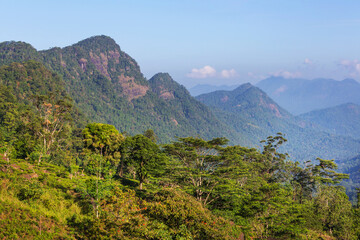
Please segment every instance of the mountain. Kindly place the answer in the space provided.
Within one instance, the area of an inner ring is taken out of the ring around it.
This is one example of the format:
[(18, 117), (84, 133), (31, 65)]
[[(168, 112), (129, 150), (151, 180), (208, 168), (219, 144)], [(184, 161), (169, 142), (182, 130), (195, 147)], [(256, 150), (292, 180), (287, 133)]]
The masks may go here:
[[(146, 136), (140, 135), (132, 137), (118, 132), (113, 126), (96, 123), (81, 126), (76, 106), (80, 106), (90, 118), (117, 122), (121, 128), (140, 131), (150, 126), (169, 139), (175, 134), (185, 135), (224, 136), (246, 142), (257, 141), (252, 133), (266, 134), (281, 129), (298, 131), (294, 126), (302, 126), (302, 122), (279, 106), (261, 90), (249, 84), (245, 84), (232, 91), (220, 91), (201, 96), (224, 121), (220, 121), (210, 109), (192, 97), (184, 87), (178, 84), (166, 73), (158, 73), (148, 81), (142, 75), (139, 67), (133, 59), (120, 50), (111, 38), (95, 37), (63, 49), (59, 48), (38, 52), (25, 43), (6, 43), (0, 59), (10, 64), (0, 66), (0, 239), (99, 239), (162, 239), (247, 239), (251, 237), (273, 239), (329, 239), (355, 236), (359, 229), (354, 227), (358, 219), (347, 197), (333, 182), (345, 176), (332, 171), (336, 166), (330, 161), (323, 160), (307, 170), (295, 164), (288, 164), (281, 157), (273, 156), (273, 147), (266, 148), (264, 152), (239, 146), (221, 146), (225, 141), (213, 140), (208, 141), (188, 136), (168, 145), (158, 145)], [(346, 138), (330, 138), (328, 134), (310, 132), (314, 135), (300, 135), (290, 141), (300, 139), (294, 146), (304, 158), (313, 150), (328, 151), (332, 154), (350, 153), (349, 149), (358, 150), (356, 143)], [(317, 136), (324, 136), (323, 146), (316, 146)], [(231, 127), (239, 127), (236, 133)], [(11, 62), (11, 57), (19, 62)]]
[(316, 79), (312, 80), (298, 79), (287, 79), (280, 77), (272, 77), (261, 81), (255, 85), (265, 92), (281, 106), (293, 114), (297, 115), (315, 110), (332, 107), (350, 102), (360, 104), (360, 83), (352, 79), (346, 79), (342, 81), (338, 81), (330, 79)]
[(243, 138), (243, 144), (248, 145), (257, 146), (260, 139), (264, 139), (268, 136), (281, 132), (285, 134), (288, 141), (283, 147), (282, 151), (288, 152), (293, 160), (301, 161), (314, 159), (317, 157), (333, 159), (331, 158), (341, 159), (354, 156), (360, 152), (360, 142), (348, 137), (335, 136), (328, 133), (318, 131), (308, 123), (292, 115), (275, 102), (264, 92), (258, 88), (248, 83), (238, 87), (232, 91), (217, 91), (212, 93), (200, 95), (196, 98), (211, 108), (219, 119), (235, 129)]
[(169, 74), (157, 74), (149, 81), (145, 79), (136, 61), (120, 49), (114, 40), (106, 36), (95, 36), (64, 48), (54, 48), (43, 51), (38, 51), (29, 44), (22, 42), (6, 42), (0, 43), (0, 65), (6, 65), (12, 62), (21, 62), (29, 60), (34, 60), (40, 62), (50, 70), (59, 74), (63, 79), (65, 89), (74, 100), (76, 106), (86, 114), (91, 121), (101, 122), (111, 124), (121, 131), (125, 131), (131, 134), (141, 133), (150, 128), (164, 141), (168, 141), (176, 136), (191, 136), (200, 135), (205, 138), (228, 136), (236, 140), (236, 136), (232, 134), (232, 130), (216, 119), (208, 108), (191, 97), (188, 91), (170, 78)]
[(8, 42), (0, 43), (0, 65), (31, 60), (39, 61), (48, 69), (62, 77), (63, 87), (74, 101), (75, 106), (79, 109), (92, 121), (113, 124), (118, 130), (132, 134), (142, 133), (148, 129), (153, 129), (158, 136), (163, 142), (168, 142), (178, 136), (200, 136), (207, 139), (215, 137), (226, 137), (230, 139), (232, 144), (239, 144), (247, 146), (259, 146), (259, 141), (278, 132), (284, 132), (289, 141), (285, 150), (292, 154), (294, 160), (314, 159), (315, 157), (330, 158), (346, 158), (351, 157), (359, 153), (359, 143), (349, 138), (344, 137), (340, 138), (327, 133), (315, 132), (303, 120), (296, 118), (278, 105), (261, 90), (249, 84), (243, 85), (232, 91), (218, 91), (197, 97), (202, 103), (193, 98), (185, 88), (174, 81), (169, 74), (163, 73), (157, 74), (149, 80), (145, 79), (136, 61), (120, 49), (114, 40), (106, 36), (95, 36), (64, 48), (54, 48), (43, 51), (38, 51), (28, 44), (21, 42)]
[[(248, 83), (240, 86), (232, 91), (216, 91), (212, 93), (204, 94), (198, 96), (197, 99), (210, 107), (216, 113), (217, 117), (233, 127), (238, 132), (247, 137), (247, 144), (257, 145), (261, 139), (265, 139), (266, 137), (279, 131), (279, 121), (274, 121), (275, 119), (280, 118), (288, 119), (291, 115), (281, 108), (262, 91)], [(264, 128), (266, 125), (266, 131)]]
[(355, 139), (360, 139), (360, 106), (356, 104), (351, 103), (347, 103), (335, 107), (318, 110), (312, 111), (311, 112), (299, 115), (300, 118), (312, 123), (316, 127), (324, 131), (328, 132), (332, 134), (340, 135), (349, 136)]
[[(189, 93), (185, 87), (180, 85), (175, 81), (171, 77), (168, 73), (158, 73), (149, 80), (149, 84), (153, 97), (154, 104), (153, 109), (158, 115), (158, 118), (163, 118), (170, 123), (165, 126), (159, 126), (157, 130), (160, 132), (166, 130), (166, 134), (176, 136), (184, 136), (199, 135), (208, 138), (212, 137), (227, 136), (235, 142), (238, 137), (233, 131), (233, 130), (217, 119), (207, 106), (199, 102), (193, 97)], [(151, 96), (150, 94), (143, 98), (145, 99)], [(156, 119), (151, 121), (155, 123), (158, 121)]]
[(238, 85), (234, 85), (228, 86), (230, 85), (224, 85), (218, 86), (207, 84), (199, 84), (191, 88), (189, 88), (189, 91), (192, 96), (198, 96), (198, 95), (212, 92), (220, 90), (225, 90), (230, 91), (238, 87)]

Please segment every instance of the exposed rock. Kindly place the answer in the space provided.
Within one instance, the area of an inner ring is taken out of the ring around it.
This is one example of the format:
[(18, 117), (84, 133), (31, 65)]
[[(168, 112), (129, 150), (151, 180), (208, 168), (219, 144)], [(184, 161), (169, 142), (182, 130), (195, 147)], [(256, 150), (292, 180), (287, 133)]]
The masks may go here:
[(123, 89), (122, 94), (124, 96), (130, 101), (132, 100), (146, 95), (146, 94), (149, 89), (149, 87), (135, 83), (135, 81), (134, 77), (124, 76), (123, 74), (118, 77), (120, 85), (121, 85), (122, 89)]

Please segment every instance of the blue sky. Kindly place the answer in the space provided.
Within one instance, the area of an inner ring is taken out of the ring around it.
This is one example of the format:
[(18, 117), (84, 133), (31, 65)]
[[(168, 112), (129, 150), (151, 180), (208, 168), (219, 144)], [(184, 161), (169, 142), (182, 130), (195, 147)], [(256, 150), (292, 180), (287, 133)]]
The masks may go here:
[(350, 77), (360, 81), (360, 1), (306, 0), (158, 0), (109, 0), (97, 1), (93, 0), (31, 1), (21, 0), (17, 1), (1, 0), (1, 22), (0, 41), (14, 40), (28, 42), (39, 50), (70, 45), (91, 36), (104, 34), (110, 36), (120, 45), (121, 49), (131, 55), (140, 65), (143, 73), (148, 78), (158, 72), (169, 72), (176, 81), (190, 87), (196, 84), (240, 84), (246, 82), (254, 83), (269, 76), (312, 78), (323, 77), (341, 80)]

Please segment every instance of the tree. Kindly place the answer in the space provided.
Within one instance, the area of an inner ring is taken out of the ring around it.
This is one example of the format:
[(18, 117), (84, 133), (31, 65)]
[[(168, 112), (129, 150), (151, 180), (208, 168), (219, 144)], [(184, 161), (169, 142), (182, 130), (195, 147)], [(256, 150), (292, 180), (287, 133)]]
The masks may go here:
[(335, 236), (341, 239), (353, 239), (352, 232), (352, 226), (353, 218), (352, 207), (350, 202), (343, 188), (338, 186), (334, 186), (322, 185), (319, 190), (314, 200), (314, 205), (315, 215), (318, 220), (321, 224), (323, 229), (330, 232), (330, 234)]
[(137, 135), (132, 138), (128, 145), (128, 150), (129, 154), (128, 157), (130, 162), (135, 165), (136, 174), (139, 180), (139, 189), (142, 190), (143, 188), (143, 184), (152, 172), (156, 171), (161, 166), (165, 159), (164, 155), (162, 155), (160, 150), (157, 144), (153, 143), (150, 139), (142, 135)]
[(272, 182), (276, 182), (280, 180), (285, 180), (286, 176), (285, 166), (286, 162), (285, 161), (288, 155), (287, 153), (280, 153), (277, 151), (280, 146), (288, 140), (284, 138), (282, 133), (279, 132), (275, 137), (269, 136), (266, 140), (262, 140), (261, 143), (265, 143), (262, 153), (263, 155), (263, 166), (262, 173), (267, 176), (268, 181)]
[(146, 130), (143, 134), (145, 137), (149, 138), (152, 142), (157, 143), (158, 137), (152, 129), (150, 129)]
[(125, 139), (122, 134), (119, 133), (114, 126), (108, 124), (96, 123), (90, 123), (84, 128), (83, 133), (84, 141), (87, 148), (104, 156), (107, 156), (111, 154), (115, 154), (118, 150), (121, 144)]
[(8, 163), (11, 157), (14, 148), (13, 146), (16, 139), (16, 131), (18, 127), (19, 123), (19, 117), (18, 106), (15, 97), (6, 86), (0, 86), (0, 152)]
[(282, 136), (270, 137), (267, 140), (262, 153), (257, 150), (239, 146), (229, 146), (224, 148), (219, 151), (221, 161), (216, 171), (219, 182), (213, 194), (219, 198), (211, 204), (211, 208), (228, 217), (243, 227), (244, 233), (250, 235), (254, 234), (259, 238), (268, 238), (272, 237), (282, 239), (289, 239), (298, 238), (304, 231), (303, 205), (294, 201), (292, 189), (288, 181), (292, 173), (291, 171), (294, 164), (286, 162), (286, 154), (279, 153), (277, 150), (285, 140)]
[(348, 179), (350, 175), (341, 173), (336, 173), (337, 165), (334, 161), (335, 160), (326, 160), (319, 158), (315, 159), (318, 160), (320, 164), (316, 165), (312, 170), (312, 173), (315, 180), (319, 183), (328, 185), (332, 185), (340, 183), (343, 179)]
[(227, 144), (228, 140), (224, 138), (217, 138), (207, 141), (200, 138), (189, 137), (185, 138), (178, 138), (178, 141), (164, 146), (166, 152), (180, 161), (181, 166), (180, 171), (183, 176), (182, 179), (190, 188), (197, 199), (205, 206), (211, 202), (210, 197), (215, 187), (219, 182), (217, 179), (215, 172), (221, 164), (219, 152), (222, 148), (221, 146)]
[(72, 108), (71, 99), (65, 96), (66, 97), (59, 98), (56, 93), (51, 93), (47, 95), (38, 95), (34, 96), (34, 104), (37, 110), (37, 118), (38, 116), (37, 126), (33, 127), (36, 135), (40, 138), (39, 145), (39, 152), (38, 163), (40, 163), (43, 157), (48, 156), (51, 154), (56, 146), (56, 143), (60, 144), (66, 137), (64, 136), (67, 131), (68, 124), (72, 121), (72, 118), (70, 112)]
[[(94, 153), (100, 154), (106, 162), (108, 166), (108, 170), (115, 174), (116, 170), (120, 160), (121, 154), (120, 152), (121, 146), (125, 140), (122, 134), (118, 132), (114, 126), (106, 124), (98, 123), (90, 123), (84, 128), (83, 133), (84, 142), (87, 149)], [(100, 174), (109, 174), (109, 172), (105, 173), (103, 172)]]
[(301, 168), (298, 162), (294, 163), (294, 164), (291, 169), (291, 175), (290, 184), (292, 185), (294, 193), (293, 200), (296, 200), (302, 203), (304, 198), (307, 199), (311, 198), (313, 193), (315, 189), (315, 181), (312, 174), (312, 167), (313, 167), (307, 160), (305, 167)]
[(83, 196), (85, 198), (89, 201), (93, 208), (94, 213), (97, 219), (100, 217), (100, 208), (101, 200), (105, 199), (106, 197), (110, 195), (111, 185), (112, 187), (111, 180), (111, 175), (105, 175), (105, 177), (101, 177), (102, 163), (104, 157), (99, 154), (95, 153), (88, 156), (95, 165), (93, 166), (93, 170), (96, 171), (96, 178), (89, 178), (84, 181), (80, 180), (78, 186), (78, 190)]
[[(104, 195), (105, 188), (101, 186), (107, 185), (105, 180), (112, 177), (115, 173), (115, 169), (118, 163), (120, 158), (120, 154), (119, 150), (122, 142), (124, 141), (124, 137), (116, 130), (114, 126), (106, 124), (98, 123), (89, 123), (83, 131), (84, 142), (87, 149), (91, 151), (91, 154), (85, 152), (85, 153), (90, 161), (88, 162), (87, 167), (88, 171), (96, 174), (96, 180), (95, 185), (87, 184), (87, 186), (93, 186), (93, 188), (85, 188), (90, 190), (86, 191), (87, 195), (90, 199), (96, 213), (96, 217), (99, 218), (99, 202), (102, 195)], [(105, 169), (104, 166), (104, 159), (105, 161)], [(103, 176), (105, 179), (104, 181)]]

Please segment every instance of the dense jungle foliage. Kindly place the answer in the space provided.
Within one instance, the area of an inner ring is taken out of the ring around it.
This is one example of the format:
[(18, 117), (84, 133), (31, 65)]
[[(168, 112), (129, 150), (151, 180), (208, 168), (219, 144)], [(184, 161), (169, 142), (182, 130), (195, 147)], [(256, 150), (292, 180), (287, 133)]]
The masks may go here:
[(154, 130), (148, 129), (136, 135), (118, 131), (113, 125), (90, 122), (79, 112), (63, 87), (62, 79), (37, 62), (30, 61), (22, 64), (16, 63), (0, 67), (0, 239), (358, 239), (360, 235), (360, 215), (359, 204), (351, 205), (343, 187), (337, 185), (349, 175), (334, 172), (337, 167), (333, 160), (316, 159), (303, 165), (289, 160), (288, 155), (278, 149), (287, 142), (281, 132), (262, 140), (262, 150), (229, 144), (227, 138), (180, 137), (168, 144), (158, 144), (161, 139)]

